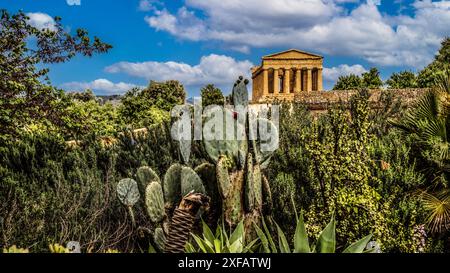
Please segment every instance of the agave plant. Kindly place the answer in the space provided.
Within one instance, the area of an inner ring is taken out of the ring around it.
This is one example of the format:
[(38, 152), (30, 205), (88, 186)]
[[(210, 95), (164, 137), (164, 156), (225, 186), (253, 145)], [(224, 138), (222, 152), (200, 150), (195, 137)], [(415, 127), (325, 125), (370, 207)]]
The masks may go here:
[(246, 242), (244, 222), (242, 220), (230, 235), (227, 234), (224, 223), (222, 221), (222, 225), (218, 225), (215, 234), (212, 231), (204, 221), (202, 225), (203, 227), (203, 231), (202, 238), (192, 233), (192, 236), (197, 246), (197, 247), (190, 243), (187, 245), (186, 250), (187, 253), (195, 253), (199, 252), (204, 253), (247, 253), (252, 252), (257, 246), (259, 240), (258, 238), (254, 240), (247, 244), (244, 242)]
[[(254, 226), (261, 242), (261, 252), (268, 253), (335, 253), (336, 249), (336, 238), (335, 234), (336, 226), (334, 215), (331, 221), (320, 234), (315, 244), (311, 246), (307, 234), (302, 213), (297, 218), (297, 224), (294, 239), (294, 249), (291, 248), (285, 234), (279, 226), (275, 223), (277, 229), (278, 239), (278, 247), (276, 244), (264, 221), (263, 222), (263, 230), (257, 226)], [(367, 247), (373, 235), (369, 235), (352, 244), (345, 249), (342, 253), (373, 253), (377, 251), (377, 247)]]
[(450, 192), (447, 190), (450, 171), (450, 70), (446, 70), (443, 74), (439, 76), (434, 88), (427, 92), (414, 108), (409, 111), (406, 116), (399, 122), (392, 122), (394, 126), (400, 129), (405, 133), (414, 137), (416, 145), (421, 155), (428, 165), (424, 170), (433, 182), (425, 192), (421, 192), (419, 196), (423, 202), (425, 209), (429, 211), (428, 220), (428, 226), (432, 232), (444, 232), (450, 228)]

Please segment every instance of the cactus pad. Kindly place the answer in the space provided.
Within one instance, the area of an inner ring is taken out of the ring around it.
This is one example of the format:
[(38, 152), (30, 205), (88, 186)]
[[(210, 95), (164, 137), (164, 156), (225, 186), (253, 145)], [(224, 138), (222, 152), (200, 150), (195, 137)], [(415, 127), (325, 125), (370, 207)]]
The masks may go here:
[(202, 181), (195, 171), (192, 169), (188, 167), (182, 167), (180, 180), (181, 182), (181, 194), (180, 199), (190, 193), (190, 192), (206, 194)]
[[(278, 148), (279, 134), (278, 130), (274, 123), (269, 120), (261, 118), (258, 118), (257, 121), (258, 129), (257, 140), (253, 140), (252, 142), (255, 153), (255, 158), (256, 162), (260, 164), (262, 169), (265, 169), (269, 163), (271, 157), (276, 149)], [(261, 131), (261, 127), (268, 129)]]
[(195, 171), (188, 167), (182, 166), (179, 164), (175, 164), (170, 167), (165, 176), (163, 188), (164, 190), (165, 203), (172, 207), (180, 201), (182, 197), (183, 197), (192, 191), (196, 193), (200, 193), (205, 194), (205, 189), (203, 185), (202, 181)]
[[(236, 135), (237, 129), (238, 127), (240, 132), (245, 132), (244, 127), (235, 120), (235, 113), (228, 109), (218, 108), (211, 113), (210, 117), (206, 119), (205, 124), (208, 124), (208, 122), (215, 122), (216, 116), (218, 116), (222, 119), (223, 123), (223, 128), (212, 127), (210, 132), (203, 132), (204, 136), (203, 140), (205, 149), (211, 160), (215, 163), (217, 163), (221, 155), (225, 155), (238, 161), (240, 141)], [(227, 132), (234, 132), (236, 133), (232, 136), (227, 136)], [(211, 133), (212, 135), (206, 136), (206, 133)], [(221, 134), (219, 134), (219, 129), (222, 129)], [(222, 111), (223, 117), (220, 115), (222, 114), (218, 111)]]
[(161, 183), (159, 176), (158, 176), (154, 170), (147, 166), (143, 166), (138, 169), (136, 175), (136, 179), (138, 184), (139, 190), (142, 195), (145, 194), (145, 191), (148, 185), (152, 182), (156, 182)]
[(164, 219), (165, 215), (164, 203), (163, 194), (162, 188), (160, 184), (156, 182), (152, 182), (147, 186), (146, 191), (145, 202), (148, 214), (150, 218), (153, 223), (158, 223), (160, 222)]
[(156, 228), (155, 230), (153, 239), (154, 239), (155, 246), (162, 252), (164, 251), (166, 242), (166, 237), (162, 228)]
[(163, 186), (164, 196), (166, 203), (173, 205), (179, 201), (181, 197), (181, 185), (180, 181), (182, 166), (179, 164), (173, 164), (167, 171), (164, 177)]
[(249, 102), (249, 98), (248, 94), (247, 85), (250, 82), (246, 79), (245, 79), (241, 76), (236, 83), (232, 91), (233, 103), (234, 106), (244, 106), (244, 107), (248, 106)]
[(227, 198), (228, 193), (231, 185), (227, 163), (227, 158), (224, 156), (219, 159), (219, 161), (216, 167), (217, 176), (217, 180), (219, 191), (223, 198)]
[(136, 181), (128, 178), (129, 179), (123, 179), (118, 183), (117, 188), (117, 193), (118, 197), (122, 204), (126, 206), (131, 207), (135, 205), (138, 201), (140, 197), (139, 191), (138, 189), (138, 185)]

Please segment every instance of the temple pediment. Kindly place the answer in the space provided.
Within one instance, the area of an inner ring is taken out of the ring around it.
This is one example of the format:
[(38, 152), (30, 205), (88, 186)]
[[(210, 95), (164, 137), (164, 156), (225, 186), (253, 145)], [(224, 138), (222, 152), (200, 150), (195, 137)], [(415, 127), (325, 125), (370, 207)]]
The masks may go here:
[(263, 60), (278, 60), (283, 59), (287, 60), (298, 59), (320, 59), (324, 58), (322, 56), (295, 49), (292, 49), (269, 55), (263, 57)]

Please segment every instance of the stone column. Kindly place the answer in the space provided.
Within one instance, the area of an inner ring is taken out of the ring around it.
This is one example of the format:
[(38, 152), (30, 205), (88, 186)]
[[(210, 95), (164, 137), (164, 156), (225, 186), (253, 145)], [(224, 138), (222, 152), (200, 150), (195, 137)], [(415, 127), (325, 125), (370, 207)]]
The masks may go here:
[(323, 70), (322, 68), (318, 68), (317, 75), (317, 83), (318, 91), (323, 91), (323, 78), (322, 74)]
[(295, 91), (296, 93), (300, 93), (301, 91), (301, 70), (300, 68), (296, 70), (295, 83)]
[(284, 89), (283, 93), (285, 94), (289, 94), (290, 92), (290, 69), (285, 69), (284, 72), (284, 79), (283, 83), (284, 83), (283, 89)]
[(269, 70), (265, 69), (263, 71), (263, 98), (266, 98), (268, 96), (269, 92), (269, 78), (268, 71)]
[(313, 69), (309, 68), (307, 70), (307, 86), (306, 90), (307, 92), (311, 92), (312, 90), (312, 70)]
[(280, 86), (279, 79), (279, 73), (278, 69), (274, 69), (274, 95), (278, 95), (280, 90), (279, 89), (279, 84)]

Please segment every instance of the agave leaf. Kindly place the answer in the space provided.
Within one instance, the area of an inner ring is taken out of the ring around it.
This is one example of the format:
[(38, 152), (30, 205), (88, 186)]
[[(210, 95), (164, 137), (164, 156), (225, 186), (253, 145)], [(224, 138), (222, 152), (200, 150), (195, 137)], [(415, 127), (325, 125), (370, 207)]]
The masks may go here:
[(244, 237), (244, 226), (243, 221), (241, 221), (236, 228), (232, 234), (231, 233), (230, 240), (230, 244), (234, 244), (238, 239), (243, 239)]
[(366, 247), (373, 235), (371, 234), (352, 244), (347, 248), (342, 252), (344, 253), (363, 253)]
[(316, 248), (319, 253), (335, 253), (336, 243), (335, 232), (336, 224), (334, 214), (333, 217), (331, 221), (321, 233), (319, 236), (317, 243)]
[(230, 253), (242, 253), (243, 251), (243, 238), (241, 237), (237, 239), (230, 245), (229, 249)]
[(253, 224), (257, 234), (261, 242), (262, 246), (264, 250), (264, 253), (271, 253), (271, 251), (269, 247), (269, 242), (266, 236), (262, 230), (255, 224)]
[(253, 247), (254, 247), (259, 240), (259, 238), (256, 238), (256, 239), (252, 241), (244, 248), (242, 253), (247, 253), (252, 252)]
[(311, 253), (308, 237), (305, 226), (304, 221), (303, 214), (304, 213), (300, 212), (300, 215), (297, 221), (297, 225), (294, 238), (294, 252), (297, 253)]
[(204, 252), (202, 253), (214, 253), (214, 251), (208, 244), (208, 243), (201, 238), (194, 234), (192, 234), (192, 236), (201, 250)]
[(291, 251), (285, 235), (283, 231), (281, 229), (277, 223), (276, 225), (278, 233), (279, 242), (280, 252), (283, 253), (291, 253)]
[(263, 223), (263, 227), (268, 240), (271, 248), (271, 252), (273, 253), (277, 253), (278, 251), (273, 239), (269, 230), (267, 227), (264, 218), (262, 222)]
[(222, 245), (220, 240), (216, 239), (214, 241), (214, 245), (215, 253), (221, 253)]
[(203, 234), (203, 238), (204, 236), (205, 241), (214, 242), (215, 240), (216, 239), (211, 230), (206, 223), (202, 220)]

